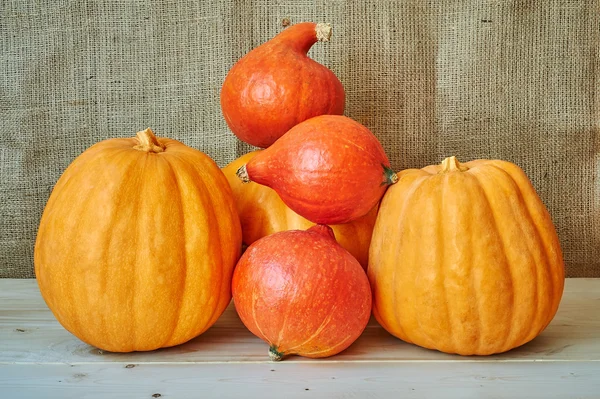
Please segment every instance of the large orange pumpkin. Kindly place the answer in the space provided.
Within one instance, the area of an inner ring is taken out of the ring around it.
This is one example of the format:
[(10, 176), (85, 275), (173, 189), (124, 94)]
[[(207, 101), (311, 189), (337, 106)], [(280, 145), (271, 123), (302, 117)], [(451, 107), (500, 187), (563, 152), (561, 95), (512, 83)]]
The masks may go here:
[(399, 182), (390, 187), (382, 200), (371, 244), (368, 274), (373, 289), (375, 317), (386, 330), (405, 341), (449, 353), (486, 355), (506, 351), (526, 343), (542, 332), (556, 313), (564, 288), (564, 266), (559, 241), (549, 214), (522, 170), (512, 163), (496, 160), (479, 160), (461, 164), (452, 156), (439, 165), (399, 172)]
[(105, 350), (121, 352), (149, 350), (180, 344), (200, 334), (212, 325), (230, 302), (231, 276), (241, 250), (241, 229), (228, 183), (217, 165), (207, 155), (171, 139), (157, 139), (148, 128), (135, 138), (111, 139), (98, 143), (84, 152), (68, 167), (55, 186), (42, 216), (35, 246), (35, 272), (42, 296), (60, 323), (69, 331), (85, 342)]
[[(306, 230), (315, 224), (299, 215), (288, 207), (273, 189), (253, 182), (243, 183), (236, 175), (237, 170), (262, 151), (258, 150), (244, 155), (224, 167), (223, 171), (231, 187), (242, 226), (243, 242), (249, 245), (261, 238), (279, 231), (294, 230)], [(377, 204), (369, 213), (348, 223), (331, 226), (339, 244), (353, 255), (366, 270), (368, 260), (368, 252), (373, 228), (377, 214)]]

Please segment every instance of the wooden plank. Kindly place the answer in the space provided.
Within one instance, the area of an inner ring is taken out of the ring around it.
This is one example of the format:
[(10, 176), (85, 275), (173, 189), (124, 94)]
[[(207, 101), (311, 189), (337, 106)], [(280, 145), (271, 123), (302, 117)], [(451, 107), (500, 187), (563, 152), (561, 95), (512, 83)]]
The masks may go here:
[[(268, 362), (266, 344), (251, 334), (242, 324), (231, 306), (209, 331), (186, 344), (153, 352), (122, 354), (101, 352), (77, 339), (61, 327), (44, 303), (39, 293), (35, 280), (20, 280), (0, 279), (0, 364), (79, 363), (186, 363)], [(312, 360), (292, 356), (284, 362), (312, 363), (369, 361), (400, 362), (413, 361), (454, 362), (596, 361), (600, 360), (600, 279), (568, 279), (563, 299), (558, 314), (548, 328), (532, 342), (507, 353), (488, 357), (461, 357), (428, 350), (404, 343), (390, 335), (372, 320), (359, 340), (344, 352), (328, 359)]]
[(249, 364), (192, 364), (188, 365), (156, 364), (133, 365), (111, 364), (47, 365), (22, 365), (0, 366), (0, 398), (74, 398), (203, 398), (207, 397), (230, 398), (353, 398), (514, 398), (543, 399), (562, 398), (598, 398), (600, 394), (600, 362), (544, 362), (540, 363), (526, 362), (515, 363), (508, 366), (504, 363), (465, 361), (451, 365), (443, 363), (360, 363), (320, 362), (311, 364), (295, 362)]

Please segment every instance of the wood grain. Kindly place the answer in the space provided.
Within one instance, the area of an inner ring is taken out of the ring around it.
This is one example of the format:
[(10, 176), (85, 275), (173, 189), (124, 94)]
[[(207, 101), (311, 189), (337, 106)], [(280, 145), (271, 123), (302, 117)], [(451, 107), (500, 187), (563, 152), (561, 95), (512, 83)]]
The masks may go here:
[(477, 364), (468, 361), (461, 368), (442, 363), (343, 363), (323, 362), (311, 364), (292, 362), (282, 362), (277, 364), (262, 363), (258, 364), (143, 364), (128, 368), (123, 364), (25, 365), (0, 366), (0, 393), (3, 398), (129, 398), (151, 398), (158, 393), (161, 398), (298, 398), (460, 398), (539, 398), (550, 399), (599, 398), (600, 384), (597, 378), (600, 372), (600, 363), (594, 362), (572, 364), (563, 362), (523, 363), (506, 364), (493, 362)]
[(151, 397), (155, 392), (164, 397), (199, 397), (199, 387), (211, 397), (238, 397), (242, 391), (246, 397), (280, 397), (283, 390), (287, 396), (379, 398), (400, 395), (411, 398), (430, 397), (443, 392), (445, 397), (524, 397), (543, 397), (600, 398), (600, 279), (568, 279), (563, 299), (557, 315), (546, 331), (530, 343), (504, 354), (485, 357), (461, 357), (428, 350), (407, 344), (391, 336), (372, 320), (363, 334), (349, 349), (334, 357), (319, 360), (291, 357), (280, 363), (269, 363), (266, 344), (245, 329), (231, 305), (209, 331), (184, 345), (151, 352), (123, 354), (102, 352), (80, 341), (61, 327), (41, 298), (35, 280), (0, 280), (0, 398), (27, 397)]

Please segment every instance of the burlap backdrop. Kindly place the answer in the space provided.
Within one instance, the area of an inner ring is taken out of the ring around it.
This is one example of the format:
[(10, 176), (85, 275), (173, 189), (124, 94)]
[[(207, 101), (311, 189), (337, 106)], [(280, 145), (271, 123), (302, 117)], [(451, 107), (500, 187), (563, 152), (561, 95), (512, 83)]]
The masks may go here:
[(561, 240), (569, 276), (600, 276), (600, 163), (599, 159), (600, 79), (600, 1), (591, 1), (332, 1), (240, 1), (2, 0), (0, 10), (0, 277), (33, 277), (33, 246), (40, 216), (52, 188), (63, 170), (78, 154), (99, 140), (133, 135), (137, 130), (151, 126), (159, 135), (173, 137), (208, 154), (222, 166), (249, 149), (228, 131), (219, 108), (219, 88), (230, 66), (245, 53), (282, 30), (281, 20), (331, 22), (334, 29), (331, 43), (317, 44), (310, 55), (331, 68), (340, 78), (347, 91), (346, 114), (368, 126), (380, 138), (397, 170), (440, 162), (444, 156), (457, 155), (459, 159), (498, 158), (516, 162), (526, 171), (551, 213)]

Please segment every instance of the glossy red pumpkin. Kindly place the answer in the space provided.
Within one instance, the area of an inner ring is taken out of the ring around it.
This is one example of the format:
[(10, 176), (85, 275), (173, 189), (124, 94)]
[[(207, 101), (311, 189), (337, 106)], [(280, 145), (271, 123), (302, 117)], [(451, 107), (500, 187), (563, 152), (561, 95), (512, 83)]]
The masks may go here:
[(315, 42), (329, 40), (331, 29), (328, 24), (318, 24), (306, 22), (290, 26), (272, 39), (249, 52), (232, 67), (223, 84), (221, 91), (221, 106), (224, 117), (232, 132), (243, 141), (258, 147), (267, 147), (295, 125), (314, 116), (325, 114), (342, 114), (344, 110), (345, 94), (342, 84), (332, 71), (308, 57), (307, 52)]
[(276, 191), (286, 205), (303, 217), (315, 223), (326, 224), (337, 224), (350, 222), (366, 214), (374, 207), (383, 195), (388, 185), (397, 181), (397, 176), (390, 168), (389, 161), (382, 146), (376, 137), (363, 125), (345, 116), (321, 115), (298, 124), (271, 146), (260, 153), (239, 169), (238, 176), (244, 181), (253, 181), (270, 187)]
[(233, 296), (236, 309), (244, 325), (254, 334), (269, 344), (269, 354), (272, 360), (281, 360), (284, 356), (294, 354), (315, 358), (331, 356), (343, 351), (358, 338), (366, 326), (371, 312), (371, 292), (367, 277), (357, 260), (337, 243), (330, 227), (318, 224), (305, 231), (298, 230), (279, 232), (258, 240), (248, 248), (236, 266), (232, 284)]
[[(254, 151), (240, 157), (222, 169), (232, 189), (235, 202), (242, 226), (243, 242), (248, 245), (261, 238), (279, 231), (292, 230), (305, 230), (313, 226), (314, 224), (296, 213), (283, 203), (275, 191), (268, 187), (253, 182), (242, 183), (236, 175), (236, 171), (243, 165), (260, 153), (260, 151)], [(365, 215), (350, 222), (331, 226), (340, 245), (350, 252), (366, 270), (368, 262), (368, 255), (372, 232), (377, 215), (378, 204)]]

